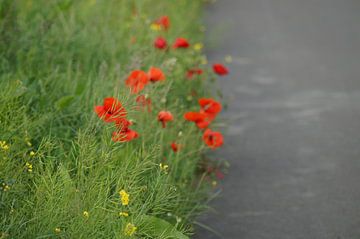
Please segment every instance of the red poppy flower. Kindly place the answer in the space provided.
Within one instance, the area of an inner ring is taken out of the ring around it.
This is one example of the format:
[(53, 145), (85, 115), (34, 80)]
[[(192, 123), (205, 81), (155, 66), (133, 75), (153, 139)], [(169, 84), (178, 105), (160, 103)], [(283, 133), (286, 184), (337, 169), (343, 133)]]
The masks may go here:
[(153, 67), (151, 67), (148, 73), (149, 80), (152, 82), (155, 82), (165, 80), (165, 78), (166, 78), (164, 73), (163, 73), (161, 69)]
[(223, 172), (221, 172), (218, 168), (215, 173), (215, 174), (217, 178), (217, 179), (221, 180), (224, 179), (224, 175), (225, 176)]
[(160, 111), (158, 114), (158, 122), (159, 120), (162, 124), (162, 127), (165, 128), (166, 126), (166, 122), (174, 120), (173, 119), (173, 114), (172, 116), (171, 112), (167, 111)]
[(228, 70), (224, 65), (220, 64), (213, 64), (213, 69), (215, 73), (221, 76), (226, 75), (230, 72)]
[(121, 131), (126, 131), (129, 127), (129, 126), (133, 125), (131, 124), (133, 123), (125, 118), (119, 118), (121, 119), (117, 119), (115, 122), (116, 128)]
[(209, 174), (213, 172), (214, 170), (215, 169), (211, 166), (209, 166), (206, 168), (206, 172)]
[(177, 38), (175, 41), (174, 45), (173, 43), (173, 48), (188, 48), (190, 45), (188, 41), (184, 38)]
[(94, 110), (100, 118), (101, 118), (106, 122), (111, 122), (116, 121), (121, 118), (125, 118), (127, 114), (126, 110), (118, 100), (112, 97), (104, 98), (103, 105), (97, 106), (95, 106)]
[(180, 145), (174, 142), (172, 142), (171, 145), (171, 147), (174, 152), (178, 152), (179, 148), (180, 150)]
[(160, 49), (166, 49), (167, 47), (167, 43), (166, 39), (165, 39), (162, 37), (157, 37), (154, 42), (154, 47)]
[(188, 79), (192, 79), (193, 75), (198, 74), (196, 75), (201, 75), (203, 72), (203, 70), (199, 68), (194, 68), (189, 70), (188, 69), (187, 75), (186, 75)]
[(138, 133), (135, 131), (129, 128), (130, 125), (132, 125), (132, 122), (124, 118), (122, 118), (118, 120), (117, 119), (116, 124), (117, 130), (113, 132), (112, 136), (112, 140), (115, 142), (127, 142), (137, 138), (138, 137)]
[(199, 104), (201, 107), (201, 112), (203, 112), (207, 114), (211, 122), (217, 115), (220, 111), (221, 111), (222, 107), (220, 103), (210, 98), (200, 98), (199, 100)]
[(203, 135), (203, 140), (210, 148), (214, 149), (223, 145), (223, 137), (221, 133), (219, 132), (212, 131), (211, 129), (206, 129)]
[(170, 26), (170, 20), (168, 16), (163, 16), (161, 17), (155, 21), (155, 25), (156, 24), (160, 25), (163, 29), (167, 30)]
[(138, 105), (137, 109), (143, 109), (147, 108), (148, 112), (151, 112), (151, 103), (152, 105), (151, 99), (147, 97), (144, 95), (139, 95), (136, 99), (137, 105)]
[(129, 129), (128, 129), (124, 131), (117, 131), (113, 132), (112, 136), (112, 140), (115, 142), (127, 142), (137, 138), (138, 137), (138, 133), (136, 131)]
[(185, 113), (184, 117), (187, 121), (191, 121), (195, 123), (196, 124), (198, 128), (203, 129), (207, 128), (210, 123), (210, 121), (205, 113), (199, 112), (189, 112)]
[(143, 71), (139, 70), (135, 70), (131, 72), (131, 73), (128, 77), (125, 82), (127, 86), (131, 88), (131, 92), (134, 94), (135, 94), (143, 90), (143, 89), (148, 82), (148, 78), (147, 74)]

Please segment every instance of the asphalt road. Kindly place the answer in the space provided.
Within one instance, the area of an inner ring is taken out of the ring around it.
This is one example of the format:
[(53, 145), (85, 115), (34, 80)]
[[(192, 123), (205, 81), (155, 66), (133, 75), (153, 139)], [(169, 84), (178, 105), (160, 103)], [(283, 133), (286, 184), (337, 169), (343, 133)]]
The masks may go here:
[(233, 59), (230, 76), (217, 80), (230, 107), (221, 115), (227, 123), (225, 147), (216, 153), (218, 157), (227, 158), (232, 166), (222, 184), (223, 192), (212, 204), (218, 213), (211, 213), (198, 220), (222, 234), (222, 238), (201, 228), (194, 238), (203, 239), (223, 238), (230, 239), (360, 239), (360, 0), (219, 0), (207, 8), (206, 18), (209, 62), (224, 62), (224, 55), (231, 55)]

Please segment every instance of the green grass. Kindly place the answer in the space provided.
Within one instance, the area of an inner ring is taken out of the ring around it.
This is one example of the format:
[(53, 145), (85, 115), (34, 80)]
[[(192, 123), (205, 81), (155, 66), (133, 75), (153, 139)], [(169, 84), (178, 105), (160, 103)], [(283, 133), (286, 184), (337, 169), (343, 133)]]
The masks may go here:
[[(178, 37), (188, 38), (192, 44), (202, 42), (201, 21), (202, 2), (194, 0), (160, 1), (149, 0), (0, 0), (0, 141), (5, 141), (10, 149), (0, 149), (0, 238), (125, 238), (124, 231), (128, 223), (134, 224), (137, 228), (134, 238), (180, 238), (184, 234), (190, 236), (193, 232), (192, 222), (203, 209), (211, 188), (208, 175), (201, 171), (200, 165), (206, 148), (201, 139), (201, 132), (192, 123), (183, 120), (184, 111), (198, 110), (197, 101), (198, 97), (209, 97), (208, 85), (212, 75), (208, 72), (206, 80), (185, 78), (186, 70), (200, 64), (204, 56), (193, 48), (165, 51), (154, 49), (153, 40), (160, 34), (171, 43)], [(111, 137), (114, 126), (99, 119), (93, 110), (94, 106), (102, 104), (102, 98), (116, 96), (124, 105), (135, 124), (131, 127), (140, 134), (138, 139), (126, 143), (112, 142)], [(143, 93), (152, 97), (152, 113), (134, 110), (136, 96), (132, 95), (123, 82), (131, 70), (140, 69), (147, 71), (150, 66), (157, 66), (164, 70), (167, 77), (166, 81), (147, 86)], [(150, 23), (163, 14), (171, 18), (171, 26), (168, 32), (156, 32), (150, 29)], [(157, 120), (157, 113), (165, 108), (174, 114), (174, 119), (164, 130)], [(129, 206), (121, 206), (119, 192), (123, 188), (130, 196)], [(183, 146), (177, 154), (171, 151), (170, 144), (174, 140)], [(169, 173), (160, 170), (159, 163), (169, 164)], [(118, 212), (128, 212), (130, 217), (120, 217)], [(32, 172), (28, 172), (26, 162), (32, 165)], [(89, 213), (88, 218), (83, 215), (84, 211)]]

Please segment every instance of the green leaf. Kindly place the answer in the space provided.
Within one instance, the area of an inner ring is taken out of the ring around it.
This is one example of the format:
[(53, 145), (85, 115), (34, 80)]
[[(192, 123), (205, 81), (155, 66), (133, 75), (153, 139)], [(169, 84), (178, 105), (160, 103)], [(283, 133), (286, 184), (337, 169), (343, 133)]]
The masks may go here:
[(62, 165), (60, 165), (58, 169), (59, 178), (60, 182), (63, 186), (64, 187), (63, 190), (68, 189), (74, 188), (73, 187), (73, 181), (70, 176), (68, 170)]
[(74, 96), (72, 95), (69, 95), (65, 96), (61, 98), (55, 102), (55, 106), (57, 110), (62, 110), (69, 106), (72, 102), (74, 100)]
[(86, 85), (81, 83), (78, 83), (75, 90), (75, 94), (77, 95), (81, 95), (84, 91), (86, 87)]
[(168, 238), (185, 239), (189, 239), (189, 237), (178, 231), (173, 225), (166, 221), (162, 219), (156, 217), (144, 215), (141, 218), (142, 227), (141, 227), (143, 232), (152, 236), (156, 238)]

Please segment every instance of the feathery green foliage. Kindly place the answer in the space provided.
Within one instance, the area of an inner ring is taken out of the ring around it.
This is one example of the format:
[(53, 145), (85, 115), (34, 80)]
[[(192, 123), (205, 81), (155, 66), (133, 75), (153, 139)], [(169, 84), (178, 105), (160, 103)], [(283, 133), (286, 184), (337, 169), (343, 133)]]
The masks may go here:
[[(206, 82), (200, 79), (190, 80), (185, 79), (186, 70), (201, 63), (203, 57), (200, 52), (193, 49), (161, 51), (153, 47), (153, 40), (160, 34), (166, 36), (170, 43), (177, 37), (187, 37), (192, 43), (201, 42), (201, 1), (189, 0), (170, 1), (136, 0), (0, 0), (0, 141), (5, 141), (0, 149), (0, 238), (69, 238), (125, 238), (124, 231), (127, 224), (131, 223), (138, 228), (133, 237), (156, 238), (185, 238), (193, 232), (191, 224), (194, 218), (203, 208), (209, 186), (199, 168), (203, 146), (200, 133), (193, 124), (183, 121), (184, 112), (197, 108), (197, 98), (207, 96)], [(102, 98), (113, 95), (122, 102), (135, 123), (133, 127), (140, 134), (139, 138), (127, 143), (113, 143), (110, 136), (115, 126), (102, 122), (93, 111), (94, 106), (102, 103)], [(150, 66), (162, 67), (167, 77), (166, 81), (148, 86), (144, 92), (152, 98), (152, 112), (135, 110), (135, 99), (123, 82), (130, 71), (136, 69), (147, 70)], [(172, 27), (166, 32), (154, 32), (150, 27), (152, 21), (162, 15), (169, 15)], [(175, 120), (169, 123), (167, 128), (163, 129), (155, 116), (163, 109), (171, 111)], [(130, 196), (129, 206), (122, 206), (119, 193), (123, 188)], [(169, 146), (174, 140), (183, 147), (175, 154)], [(169, 172), (160, 169), (159, 163), (169, 164)], [(119, 212), (127, 212), (129, 217), (119, 216)]]

